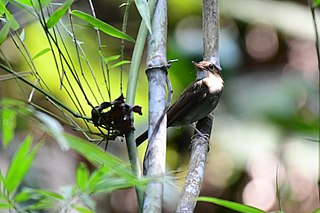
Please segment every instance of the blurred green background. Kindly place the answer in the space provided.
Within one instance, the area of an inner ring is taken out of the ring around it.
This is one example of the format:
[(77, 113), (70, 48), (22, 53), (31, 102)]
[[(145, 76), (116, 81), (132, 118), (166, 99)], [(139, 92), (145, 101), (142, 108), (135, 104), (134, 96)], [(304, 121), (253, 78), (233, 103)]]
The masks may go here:
[[(218, 197), (255, 206), (267, 211), (279, 210), (279, 198), (285, 212), (295, 213), (310, 212), (320, 206), (317, 185), (319, 165), (319, 79), (318, 63), (315, 47), (314, 30), (310, 11), (305, 1), (245, 0), (220, 0), (220, 48), (222, 72), (225, 82), (225, 88), (220, 102), (214, 113), (214, 124), (206, 174), (201, 195)], [(173, 0), (168, 2), (168, 59), (179, 59), (178, 63), (173, 64), (169, 71), (169, 76), (173, 86), (173, 99), (175, 100), (186, 86), (194, 80), (195, 74), (191, 61), (202, 61), (201, 1), (186, 0), (182, 1)], [(179, 171), (174, 174), (178, 177), (176, 183), (182, 186), (188, 163), (189, 153), (188, 146), (193, 129), (185, 128), (180, 129), (170, 128), (168, 135), (168, 171)], [(32, 56), (48, 45), (40, 26), (18, 9), (15, 13), (19, 22), (24, 24), (26, 36), (26, 44)], [(97, 17), (121, 30), (124, 7), (119, 7), (122, 2), (112, 0), (106, 1), (94, 0)], [(145, 52), (139, 79), (135, 104), (142, 106), (143, 116), (135, 116), (136, 136), (147, 128), (147, 80), (144, 73), (146, 57)], [(100, 69), (95, 32), (86, 27), (79, 25), (76, 29), (77, 38), (84, 42), (82, 45), (95, 71)], [(50, 54), (46, 54), (35, 61), (51, 90), (67, 104), (71, 102), (59, 90), (59, 82), (54, 81), (54, 63)], [(125, 193), (113, 193), (119, 200), (110, 198), (111, 212), (134, 212), (132, 207), (133, 197)], [(0, 48), (17, 70), (26, 70), (26, 65), (9, 39)], [(13, 97), (26, 100), (16, 81), (2, 81), (0, 85), (1, 97)], [(67, 183), (74, 173), (58, 166), (62, 163), (52, 153), (52, 158), (47, 158), (57, 170), (51, 170), (47, 177), (58, 175), (63, 177), (57, 179), (59, 183)], [(127, 33), (135, 39), (140, 23), (140, 17), (134, 4), (131, 4)], [(107, 56), (120, 54), (120, 41), (103, 35), (104, 52)], [(111, 70), (111, 78), (112, 100), (120, 95), (119, 70)], [(127, 160), (125, 143), (111, 143), (107, 149)], [(232, 212), (210, 204), (198, 203), (196, 212)], [(89, 12), (88, 2), (79, 0), (71, 8)], [(130, 60), (133, 49), (133, 43), (125, 43), (125, 59)], [(124, 94), (126, 91), (128, 66), (126, 64), (124, 75)], [(37, 97), (40, 105), (50, 108), (42, 96)], [(138, 149), (142, 159), (145, 145)], [(103, 80), (98, 82), (104, 92)], [(66, 35), (70, 46), (72, 47), (71, 39)], [(277, 186), (280, 192), (277, 196)]]

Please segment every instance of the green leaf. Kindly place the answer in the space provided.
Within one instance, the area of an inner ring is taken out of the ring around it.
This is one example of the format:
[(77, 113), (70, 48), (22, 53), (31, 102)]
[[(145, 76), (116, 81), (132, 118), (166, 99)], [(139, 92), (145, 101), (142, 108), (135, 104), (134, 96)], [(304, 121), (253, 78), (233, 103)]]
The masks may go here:
[(313, 7), (315, 8), (320, 6), (320, 0), (313, 0)]
[(1, 0), (0, 3), (0, 12), (1, 14), (5, 14), (5, 15), (7, 22), (12, 29), (16, 30), (20, 27), (18, 23), (11, 13), (10, 12), (6, 7), (6, 6)]
[(266, 213), (266, 212), (257, 208), (250, 206), (234, 202), (220, 199), (212, 197), (199, 197), (198, 196), (197, 201), (203, 201), (213, 203), (230, 209), (234, 210), (238, 212), (247, 213)]
[(8, 21), (2, 28), (0, 32), (0, 45), (5, 41), (8, 35), (10, 28), (10, 24)]
[(66, 1), (65, 1), (63, 5), (56, 10), (50, 17), (47, 22), (47, 26), (49, 29), (55, 26), (58, 22), (64, 15), (68, 10), (72, 4), (73, 2), (73, 0), (68, 0)]
[(88, 183), (89, 175), (89, 171), (86, 165), (82, 163), (81, 162), (77, 169), (76, 176), (77, 184), (79, 188), (83, 191), (86, 189)]
[(320, 208), (316, 208), (318, 209), (316, 209), (311, 213), (320, 213)]
[(0, 203), (0, 208), (1, 210), (6, 209), (10, 209), (13, 207), (8, 203)]
[(38, 58), (48, 52), (52, 50), (50, 48), (46, 48), (44, 49), (39, 52), (33, 57), (32, 56), (32, 61)]
[(104, 165), (107, 167), (112, 169), (115, 173), (123, 178), (127, 179), (129, 183), (140, 185), (144, 184), (146, 183), (142, 181), (137, 179), (131, 172), (127, 165), (125, 168), (125, 163), (107, 152), (105, 152), (100, 148), (96, 146), (93, 144), (87, 142), (80, 138), (67, 134), (65, 134), (65, 135), (68, 140), (69, 146), (74, 150), (79, 153), (87, 159), (93, 163), (100, 165)]
[[(2, 139), (4, 147), (7, 147), (11, 142), (14, 137), (14, 133), (16, 126), (16, 122), (17, 112), (9, 107), (4, 107), (2, 110), (2, 119), (1, 117), (2, 123)], [(3, 102), (4, 106), (6, 103), (5, 99)]]
[[(43, 9), (43, 8), (48, 6), (51, 2), (53, 0), (17, 0), (15, 1), (21, 4), (26, 6), (35, 8), (37, 10)], [(41, 8), (40, 6), (41, 3)], [(40, 5), (39, 3), (40, 1)]]
[(21, 183), (26, 174), (30, 168), (31, 165), (33, 160), (38, 152), (42, 144), (38, 143), (33, 149), (31, 149), (32, 141), (32, 136), (28, 135), (22, 143), (17, 151), (14, 156), (10, 164), (5, 180), (5, 186), (8, 191), (9, 194), (13, 193)]
[(69, 150), (68, 142), (64, 136), (64, 130), (60, 123), (56, 120), (50, 116), (44, 113), (37, 111), (36, 113), (35, 111), (35, 116), (45, 124), (47, 128), (48, 133), (50, 133), (52, 137), (54, 137), (58, 142), (62, 150), (66, 151)]
[(115, 60), (119, 59), (121, 56), (122, 55), (113, 55), (115, 56), (104, 57), (105, 64), (106, 63), (108, 63)]
[(92, 192), (96, 191), (100, 182), (103, 181), (106, 174), (110, 173), (111, 169), (108, 168), (104, 166), (94, 171), (91, 175), (88, 182), (89, 190), (91, 192)]
[(109, 69), (112, 69), (125, 64), (130, 64), (131, 62), (132, 61), (124, 60), (122, 61), (116, 63), (116, 64), (109, 66)]
[(97, 28), (103, 32), (111, 36), (133, 42), (135, 42), (133, 38), (119, 30), (112, 26), (90, 15), (81, 11), (75, 10), (74, 9), (71, 13), (71, 14), (76, 16), (86, 22)]
[(148, 3), (146, 0), (135, 0), (135, 3), (138, 10), (140, 14), (140, 15), (142, 18), (147, 27), (150, 34), (152, 34), (151, 25), (151, 21), (149, 8)]
[(76, 210), (81, 213), (93, 213), (95, 212), (85, 207), (81, 206), (77, 206), (76, 208), (75, 206), (75, 210)]

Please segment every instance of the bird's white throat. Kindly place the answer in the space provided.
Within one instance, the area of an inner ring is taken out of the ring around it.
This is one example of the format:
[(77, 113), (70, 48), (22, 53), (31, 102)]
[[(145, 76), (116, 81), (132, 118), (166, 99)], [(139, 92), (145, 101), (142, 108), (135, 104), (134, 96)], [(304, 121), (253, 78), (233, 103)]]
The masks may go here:
[(223, 79), (217, 74), (213, 74), (212, 72), (205, 70), (203, 70), (199, 71), (198, 69), (197, 76), (197, 80), (202, 80), (209, 88), (210, 92), (213, 92), (220, 91), (223, 89), (224, 83)]
[(220, 76), (212, 75), (212, 76), (204, 78), (203, 81), (208, 87), (211, 94), (212, 93), (217, 92), (217, 91), (221, 91), (223, 89), (224, 83), (221, 77)]

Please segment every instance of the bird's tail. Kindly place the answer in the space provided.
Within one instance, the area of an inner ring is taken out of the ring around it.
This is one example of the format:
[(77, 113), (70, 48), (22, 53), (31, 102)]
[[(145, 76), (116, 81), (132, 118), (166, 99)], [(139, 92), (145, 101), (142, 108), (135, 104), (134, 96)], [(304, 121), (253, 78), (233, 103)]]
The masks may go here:
[(141, 144), (146, 140), (147, 140), (148, 136), (148, 130), (146, 131), (138, 137), (136, 139), (136, 145), (137, 147)]

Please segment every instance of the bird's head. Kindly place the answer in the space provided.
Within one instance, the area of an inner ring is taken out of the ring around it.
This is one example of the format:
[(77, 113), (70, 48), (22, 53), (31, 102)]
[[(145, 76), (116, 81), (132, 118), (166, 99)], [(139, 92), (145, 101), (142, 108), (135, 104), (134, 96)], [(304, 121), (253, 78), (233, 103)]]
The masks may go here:
[(202, 79), (206, 77), (210, 77), (212, 75), (219, 75), (220, 77), (220, 72), (221, 68), (216, 66), (214, 63), (207, 61), (202, 61), (198, 63), (193, 61), (192, 61), (197, 71), (197, 79)]

